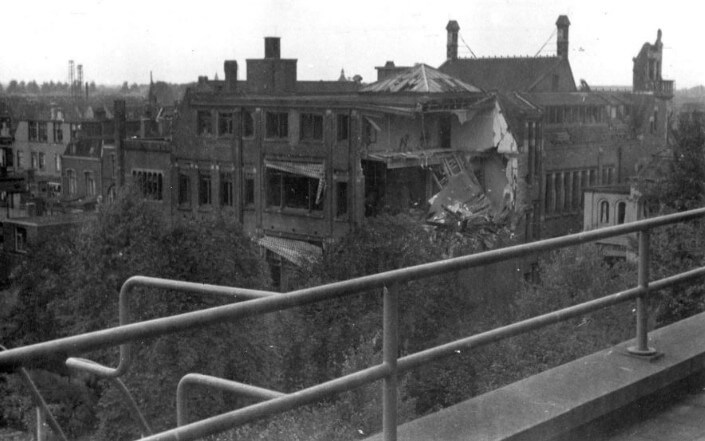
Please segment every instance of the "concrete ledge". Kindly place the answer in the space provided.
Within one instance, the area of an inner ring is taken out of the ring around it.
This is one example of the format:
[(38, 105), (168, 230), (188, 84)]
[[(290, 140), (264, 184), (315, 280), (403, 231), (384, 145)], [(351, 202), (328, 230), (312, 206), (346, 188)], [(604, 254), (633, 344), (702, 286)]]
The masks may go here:
[[(467, 441), (530, 440), (546, 440), (559, 436), (585, 424), (616, 411), (631, 403), (703, 370), (705, 359), (705, 312), (650, 333), (650, 345), (664, 355), (660, 357), (642, 360), (626, 354), (626, 349), (633, 341), (624, 342), (617, 346), (595, 353), (402, 425), (398, 429), (398, 441), (461, 440)], [(382, 434), (367, 439), (371, 441), (383, 441)]]

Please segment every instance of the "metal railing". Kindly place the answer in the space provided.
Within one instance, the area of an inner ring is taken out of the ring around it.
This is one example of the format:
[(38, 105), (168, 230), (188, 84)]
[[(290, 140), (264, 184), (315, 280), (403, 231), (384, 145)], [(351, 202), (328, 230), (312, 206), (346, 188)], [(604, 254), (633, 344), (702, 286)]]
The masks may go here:
[[(216, 324), (265, 313), (283, 310), (378, 289), (383, 289), (383, 363), (292, 393), (284, 393), (199, 374), (186, 374), (177, 387), (177, 427), (151, 436), (147, 422), (139, 423), (146, 440), (192, 440), (227, 430), (258, 418), (284, 412), (378, 380), (383, 380), (383, 433), (386, 441), (396, 441), (397, 417), (397, 379), (399, 374), (463, 350), (482, 346), (635, 299), (637, 310), (635, 345), (629, 350), (638, 355), (650, 355), (656, 350), (648, 346), (647, 302), (649, 293), (705, 276), (705, 266), (655, 281), (649, 281), (649, 233), (653, 228), (705, 217), (705, 208), (694, 210), (576, 234), (400, 269), (283, 294), (135, 276), (127, 280), (120, 292), (120, 326), (0, 352), (0, 369), (31, 367), (47, 357), (61, 355), (70, 367), (87, 371), (106, 378), (117, 378), (126, 372), (130, 364), (130, 345), (133, 341)], [(412, 281), (630, 233), (639, 233), (638, 283), (636, 287), (457, 340), (402, 357), (398, 356), (398, 329), (399, 297), (404, 283)], [(129, 323), (128, 297), (136, 287), (151, 287), (195, 293), (231, 296), (246, 301), (135, 323)], [(187, 385), (215, 388), (262, 400), (258, 403), (199, 421), (187, 423)], [(70, 356), (120, 344), (120, 363), (116, 369)], [(139, 411), (133, 403), (133, 409), (140, 419)]]

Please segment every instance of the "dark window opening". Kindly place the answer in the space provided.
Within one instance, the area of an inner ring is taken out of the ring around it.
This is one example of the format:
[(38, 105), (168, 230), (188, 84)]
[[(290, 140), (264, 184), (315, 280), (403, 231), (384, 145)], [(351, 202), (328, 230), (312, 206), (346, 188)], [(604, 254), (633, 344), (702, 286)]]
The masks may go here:
[(288, 113), (284, 112), (266, 112), (266, 138), (284, 138), (288, 137)]
[(37, 169), (38, 167), (38, 157), (37, 152), (31, 152), (31, 168), (33, 169)]
[(212, 189), (211, 186), (211, 177), (209, 173), (199, 173), (199, 189), (198, 187), (199, 195), (199, 205), (209, 205), (212, 203), (211, 194)]
[(186, 174), (181, 173), (178, 177), (178, 200), (179, 204), (186, 205), (191, 205), (191, 186), (190, 177)]
[(377, 142), (377, 130), (369, 120), (366, 117), (363, 124), (363, 144), (368, 145), (373, 144)]
[(61, 123), (55, 122), (53, 125), (53, 142), (55, 143), (59, 143), (63, 142), (63, 131)]
[(347, 215), (348, 211), (348, 182), (337, 182), (336, 185), (336, 217), (341, 218)]
[(41, 170), (45, 170), (46, 166), (46, 164), (45, 153), (41, 152), (39, 152), (38, 157), (38, 168)]
[(221, 173), (220, 178), (220, 206), (233, 206), (233, 177), (232, 173)]
[(39, 122), (38, 125), (38, 141), (41, 142), (46, 142), (48, 141), (48, 137), (47, 122)]
[(28, 140), (31, 141), (37, 141), (39, 137), (38, 122), (36, 121), (28, 121)]
[(15, 251), (23, 253), (27, 252), (27, 229), (20, 227), (16, 227), (15, 232)]
[(319, 179), (311, 178), (273, 169), (267, 169), (267, 206), (274, 207), (294, 209), (302, 209), (310, 211), (318, 211), (322, 210), (322, 200), (317, 201), (319, 183)]
[(600, 222), (601, 224), (605, 224), (609, 223), (609, 203), (606, 201), (602, 201), (600, 204)]
[(161, 201), (163, 198), (163, 174), (160, 172), (132, 170), (133, 184), (140, 192), (145, 199)]
[(201, 136), (207, 136), (212, 134), (212, 116), (211, 111), (207, 110), (198, 110), (197, 113), (197, 134)]
[(322, 115), (305, 113), (301, 114), (300, 125), (301, 140), (323, 140), (323, 119)]
[(231, 136), (233, 133), (233, 114), (229, 112), (227, 113), (219, 113), (218, 118), (218, 136)]
[(624, 202), (619, 202), (617, 205), (617, 223), (622, 225), (625, 221), (626, 213), (626, 203)]
[(254, 137), (254, 121), (252, 113), (249, 111), (243, 111), (243, 137)]
[(272, 285), (276, 290), (280, 290), (282, 286), (282, 261), (280, 256), (268, 250), (267, 250), (266, 254), (266, 259), (269, 264), (272, 281)]
[(244, 182), (244, 206), (250, 208), (254, 207), (255, 203), (255, 181), (253, 176), (246, 176)]
[(350, 119), (349, 115), (345, 114), (337, 114), (337, 125), (336, 123), (337, 130), (337, 141), (346, 141), (349, 139), (350, 123)]
[(451, 148), (451, 115), (444, 115), (440, 117), (439, 124), (439, 142), (441, 148)]
[(557, 74), (553, 74), (552, 77), (552, 84), (551, 86), (553, 91), (555, 92), (559, 90), (560, 80), (560, 76)]

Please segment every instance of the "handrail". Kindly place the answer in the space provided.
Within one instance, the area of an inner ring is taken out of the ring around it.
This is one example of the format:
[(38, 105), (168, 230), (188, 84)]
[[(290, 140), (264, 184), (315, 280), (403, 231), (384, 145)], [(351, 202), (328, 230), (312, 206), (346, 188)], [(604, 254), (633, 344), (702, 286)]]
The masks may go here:
[[(383, 426), (386, 441), (396, 441), (397, 377), (399, 373), (452, 354), (460, 348), (477, 347), (631, 300), (637, 299), (637, 345), (631, 350), (636, 354), (649, 354), (653, 349), (648, 347), (648, 332), (645, 313), (649, 294), (664, 288), (705, 276), (705, 266), (652, 282), (648, 281), (649, 231), (656, 227), (705, 217), (705, 208), (689, 211), (581, 233), (408, 267), (363, 277), (295, 291), (281, 296), (259, 290), (252, 300), (124, 325), (0, 352), (0, 369), (30, 366), (46, 357), (58, 354), (65, 356), (116, 345), (123, 345), (135, 340), (203, 327), (226, 321), (295, 307), (358, 293), (369, 293), (378, 288), (384, 289), (383, 320), (383, 363), (300, 391), (279, 396), (273, 390), (269, 400), (150, 436), (148, 440), (189, 440), (222, 431), (266, 415), (270, 415), (316, 401), (328, 395), (355, 388), (380, 379), (385, 379)], [(639, 233), (639, 278), (637, 287), (528, 319), (398, 358), (398, 304), (399, 288), (403, 283), (556, 249), (631, 233)], [(172, 289), (213, 293), (235, 288), (211, 286), (137, 276), (128, 279), (123, 287), (156, 280)]]

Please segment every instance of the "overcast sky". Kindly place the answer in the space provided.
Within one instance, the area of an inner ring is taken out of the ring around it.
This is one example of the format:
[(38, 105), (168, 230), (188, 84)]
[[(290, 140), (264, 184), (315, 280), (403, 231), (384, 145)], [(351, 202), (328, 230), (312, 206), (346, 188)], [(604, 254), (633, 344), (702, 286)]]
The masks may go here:
[(348, 77), (359, 73), (367, 83), (376, 79), (374, 67), (392, 59), (398, 66), (422, 62), (436, 67), (444, 61), (448, 19), (457, 20), (461, 28), (460, 56), (471, 56), (468, 46), (478, 57), (555, 55), (555, 22), (560, 13), (570, 16), (570, 59), (576, 81), (584, 78), (591, 85), (631, 85), (632, 60), (646, 41), (654, 42), (658, 28), (663, 30), (664, 53), (663, 76), (682, 88), (705, 83), (705, 60), (700, 49), (705, 36), (701, 3), (682, 0), (625, 2), (613, 0), (472, 0), (456, 1), (434, 0), (364, 0), (346, 1), (295, 0), (227, 1), (209, 0), (161, 2), (142, 0), (84, 0), (3, 2), (3, 33), (6, 37), (0, 69), (0, 82), (7, 84), (10, 80), (67, 81), (69, 59), (84, 66), (84, 79), (101, 84), (148, 83), (150, 70), (156, 80), (179, 83), (195, 81), (199, 75), (223, 77), (223, 60), (236, 59), (240, 67), (239, 79), (244, 79), (246, 58), (263, 58), (263, 36), (281, 36), (282, 57), (298, 59), (298, 78), (308, 80), (337, 79), (343, 67)]

